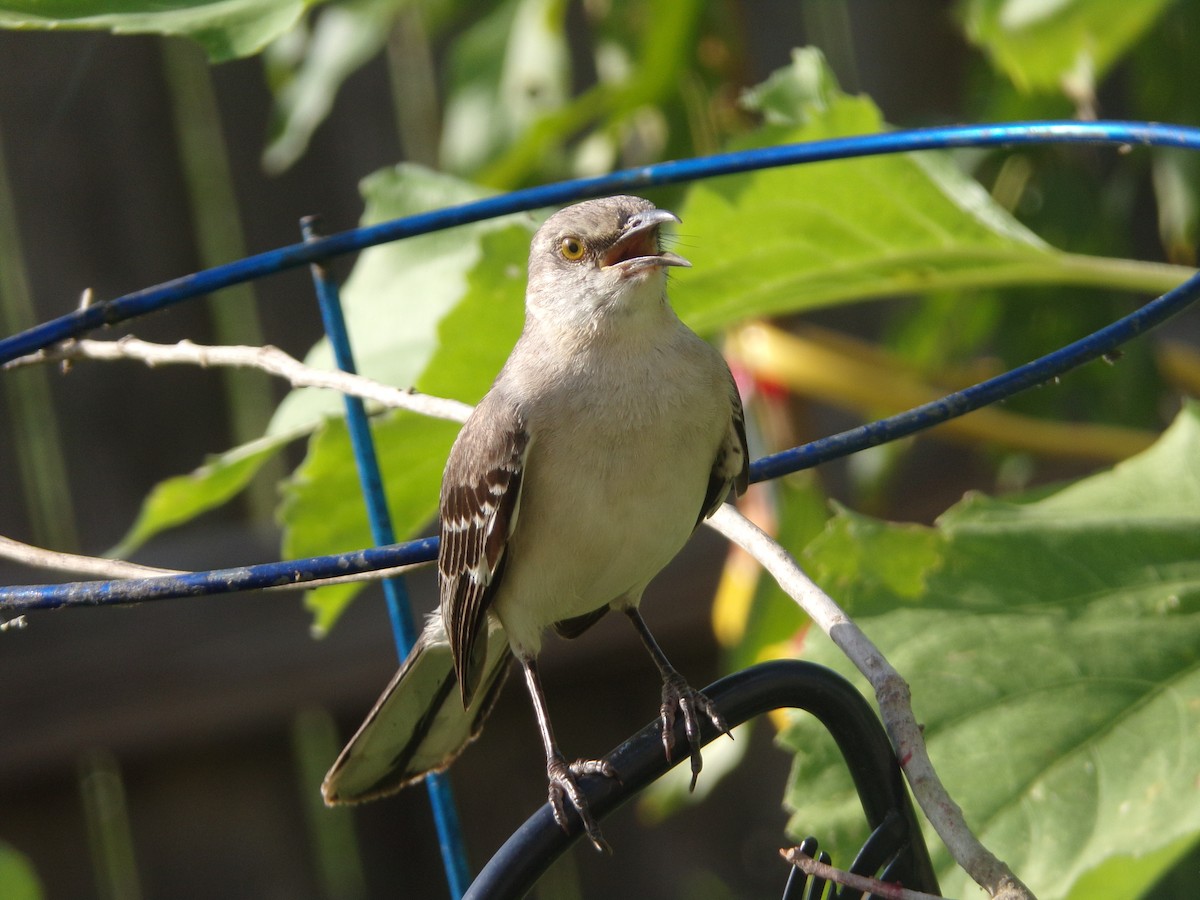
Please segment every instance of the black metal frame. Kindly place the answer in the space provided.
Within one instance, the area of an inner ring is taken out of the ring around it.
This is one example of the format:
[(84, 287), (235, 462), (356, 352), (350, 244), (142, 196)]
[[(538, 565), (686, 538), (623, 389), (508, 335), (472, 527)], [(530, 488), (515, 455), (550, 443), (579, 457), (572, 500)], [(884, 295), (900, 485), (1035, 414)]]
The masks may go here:
[[(931, 894), (940, 890), (893, 748), (872, 707), (846, 679), (826, 668), (802, 661), (782, 660), (755, 665), (718, 681), (704, 690), (731, 727), (777, 708), (797, 708), (811, 713), (828, 729), (848, 765), (872, 833), (849, 869), (857, 874), (876, 875)], [(496, 853), (473, 882), (463, 900), (515, 900), (525, 895), (555, 860), (584, 835), (580, 821), (568, 805), (569, 830), (558, 827), (548, 803), (535, 812)], [(597, 822), (607, 816), (678, 763), (688, 759), (688, 744), (679, 722), (674, 756), (668, 760), (663, 751), (660, 722), (653, 722), (616, 748), (606, 758), (620, 774), (620, 781), (598, 776), (581, 778), (581, 786)], [(800, 900), (806, 879), (790, 878), (783, 897)], [(721, 735), (708, 723), (702, 721), (702, 740), (706, 744)], [(841, 900), (858, 900), (860, 892), (845, 890), (835, 895)], [(809, 884), (807, 896), (818, 897)]]

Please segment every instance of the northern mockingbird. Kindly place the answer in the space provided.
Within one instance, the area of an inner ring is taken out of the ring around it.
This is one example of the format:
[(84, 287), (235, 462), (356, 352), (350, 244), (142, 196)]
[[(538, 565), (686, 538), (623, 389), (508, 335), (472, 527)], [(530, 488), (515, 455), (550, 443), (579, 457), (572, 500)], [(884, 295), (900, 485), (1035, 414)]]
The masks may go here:
[(523, 670), (545, 751), (550, 800), (558, 823), (565, 828), (564, 797), (575, 807), (593, 844), (605, 846), (576, 779), (583, 773), (617, 776), (605, 760), (566, 761), (554, 739), (536, 662), (546, 628), (575, 638), (611, 609), (628, 615), (662, 675), (662, 741), (671, 754), (677, 710), (683, 719), (691, 749), (692, 786), (700, 769), (699, 719), (706, 716), (721, 731), (728, 731), (716, 709), (671, 666), (637, 610), (645, 588), (730, 492), (746, 489), (748, 457), (741, 404), (731, 373), (719, 353), (680, 322), (666, 299), (666, 269), (691, 265), (660, 245), (660, 227), (679, 218), (641, 198), (621, 196), (582, 202), (551, 215), (531, 241), (524, 330), (494, 384), (464, 425), (449, 455), (440, 496), (439, 605), (412, 651), (322, 784), (326, 803), (353, 802), (387, 794), (451, 763), (481, 729), (515, 656)]

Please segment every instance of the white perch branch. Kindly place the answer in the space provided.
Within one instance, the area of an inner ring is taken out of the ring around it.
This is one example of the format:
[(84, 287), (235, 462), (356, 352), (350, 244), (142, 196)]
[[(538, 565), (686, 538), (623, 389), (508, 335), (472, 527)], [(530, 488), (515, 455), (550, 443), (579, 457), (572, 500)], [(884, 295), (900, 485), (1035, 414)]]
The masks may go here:
[(708, 521), (709, 525), (757, 559), (785, 591), (836, 644), (868, 680), (875, 693), (882, 720), (919, 805), (956, 862), (996, 900), (1033, 900), (1033, 895), (1001, 860), (984, 847), (967, 826), (961, 810), (945, 790), (928, 756), (921, 729), (911, 709), (910, 692), (906, 682), (847, 614), (804, 573), (797, 562), (772, 538), (748, 520), (732, 504), (724, 504)]

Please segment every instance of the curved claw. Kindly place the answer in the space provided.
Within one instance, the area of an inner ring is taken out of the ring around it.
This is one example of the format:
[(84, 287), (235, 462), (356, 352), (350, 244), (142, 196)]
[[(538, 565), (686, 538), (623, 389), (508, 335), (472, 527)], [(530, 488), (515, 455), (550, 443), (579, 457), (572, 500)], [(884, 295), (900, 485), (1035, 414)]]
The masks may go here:
[(715, 706), (705, 694), (690, 687), (680, 675), (663, 679), (661, 715), (663, 723), (662, 740), (666, 755), (670, 758), (675, 745), (674, 730), (677, 708), (682, 714), (687, 738), (689, 743), (690, 761), (692, 775), (689, 790), (694, 790), (703, 764), (701, 753), (700, 728), (700, 716), (706, 716), (718, 731), (726, 735), (730, 734), (727, 724)]
[(564, 802), (564, 796), (575, 809), (592, 844), (598, 851), (612, 853), (611, 848), (603, 837), (597, 824), (591, 814), (587, 800), (576, 779), (581, 775), (597, 774), (617, 778), (615, 769), (606, 760), (578, 760), (568, 765), (560, 755), (547, 761), (548, 797), (556, 823), (565, 831), (569, 831)]

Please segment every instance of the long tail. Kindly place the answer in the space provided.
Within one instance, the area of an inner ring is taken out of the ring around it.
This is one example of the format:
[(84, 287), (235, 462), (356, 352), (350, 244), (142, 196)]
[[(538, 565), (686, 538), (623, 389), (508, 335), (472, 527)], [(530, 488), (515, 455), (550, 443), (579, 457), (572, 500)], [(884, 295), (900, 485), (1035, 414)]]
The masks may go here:
[(464, 710), (457, 685), (450, 647), (440, 615), (434, 613), (406, 660), (326, 775), (321, 789), (327, 805), (361, 802), (393, 793), (433, 771), (441, 771), (450, 765), (480, 731), (507, 677), (511, 655), (506, 632), (494, 623), (488, 628), (486, 660), (479, 686), (469, 707)]

